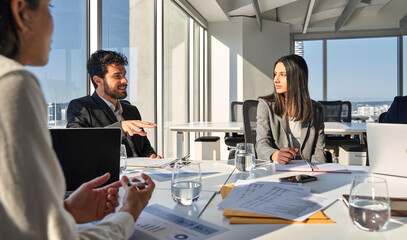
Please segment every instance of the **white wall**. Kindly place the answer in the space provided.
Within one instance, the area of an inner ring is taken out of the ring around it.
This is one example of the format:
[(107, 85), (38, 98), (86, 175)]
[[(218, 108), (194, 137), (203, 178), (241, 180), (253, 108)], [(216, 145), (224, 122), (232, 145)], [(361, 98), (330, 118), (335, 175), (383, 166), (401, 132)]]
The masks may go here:
[[(290, 38), (289, 25), (270, 21), (263, 21), (263, 29), (260, 33), (256, 19), (242, 17), (230, 18), (230, 22), (223, 22), (209, 23), (208, 28), (209, 47), (208, 64), (209, 65), (210, 99), (210, 120), (216, 122), (226, 122), (230, 120), (230, 103), (233, 101), (243, 101), (249, 99), (256, 99), (260, 96), (271, 93), (272, 89), (272, 79), (274, 62), (280, 57), (290, 53)], [(227, 159), (228, 153), (226, 145), (221, 140), (221, 159)], [(224, 134), (212, 134), (220, 136), (223, 141)]]
[(274, 62), (282, 56), (290, 54), (290, 36), (289, 25), (271, 21), (262, 21), (262, 32), (259, 31), (258, 25), (256, 19), (248, 18), (244, 18), (243, 25), (243, 57), (244, 61), (243, 68), (243, 98), (238, 100), (256, 99), (260, 96), (263, 96), (269, 94), (273, 91), (272, 84)]

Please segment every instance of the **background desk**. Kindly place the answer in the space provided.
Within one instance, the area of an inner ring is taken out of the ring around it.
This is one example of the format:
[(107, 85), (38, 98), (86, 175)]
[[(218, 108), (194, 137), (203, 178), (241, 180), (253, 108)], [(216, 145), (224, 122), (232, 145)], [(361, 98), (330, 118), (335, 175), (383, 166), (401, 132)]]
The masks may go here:
[[(169, 130), (177, 132), (177, 157), (180, 158), (182, 157), (183, 135), (184, 132), (232, 132), (243, 134), (244, 130), (243, 123), (241, 122), (193, 122), (189, 123), (171, 126)], [(342, 122), (325, 122), (325, 134), (330, 134), (353, 135), (361, 135), (366, 133), (366, 123), (362, 122), (340, 123)], [(363, 136), (359, 138), (363, 141)]]
[(193, 122), (189, 123), (176, 125), (170, 127), (170, 130), (177, 132), (177, 157), (180, 158), (182, 157), (182, 151), (183, 133), (186, 132), (226, 132), (230, 132), (243, 134), (244, 132), (243, 122)]
[(325, 122), (325, 134), (332, 134), (353, 135), (359, 135), (365, 133), (366, 133), (366, 123), (362, 122), (349, 122), (351, 123), (345, 122)]

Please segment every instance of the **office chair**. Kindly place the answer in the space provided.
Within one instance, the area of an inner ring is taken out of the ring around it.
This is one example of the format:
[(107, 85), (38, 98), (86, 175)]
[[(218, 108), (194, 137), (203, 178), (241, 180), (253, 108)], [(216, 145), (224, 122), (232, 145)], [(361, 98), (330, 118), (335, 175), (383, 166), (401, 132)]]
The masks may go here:
[(245, 143), (251, 143), (256, 144), (256, 137), (257, 117), (257, 109), (258, 101), (256, 100), (246, 100), (243, 104), (243, 115)]
[[(228, 147), (229, 152), (229, 156), (228, 159), (234, 159), (235, 155), (235, 148), (238, 143), (242, 143), (245, 141), (244, 136), (243, 134), (233, 133), (225, 133), (225, 137), (224, 139), (225, 143)], [(243, 102), (233, 101), (231, 104), (231, 121), (234, 122), (238, 121), (238, 112), (240, 111), (237, 111), (238, 108), (243, 106)]]
[(383, 121), (387, 112), (384, 112), (380, 114), (378, 120), (379, 123), (383, 123)]
[(342, 101), (317, 101), (322, 105), (324, 112), (324, 122), (341, 122), (342, 112), (342, 105), (343, 107)]
[[(351, 122), (352, 118), (351, 113), (351, 105), (350, 101), (343, 101), (337, 100), (339, 101), (319, 101), (324, 109), (324, 122)], [(355, 138), (350, 138), (350, 135), (336, 135), (330, 134), (325, 136), (325, 149), (332, 149), (336, 157), (339, 157), (339, 146), (344, 145), (359, 145), (360, 143), (359, 139)]]

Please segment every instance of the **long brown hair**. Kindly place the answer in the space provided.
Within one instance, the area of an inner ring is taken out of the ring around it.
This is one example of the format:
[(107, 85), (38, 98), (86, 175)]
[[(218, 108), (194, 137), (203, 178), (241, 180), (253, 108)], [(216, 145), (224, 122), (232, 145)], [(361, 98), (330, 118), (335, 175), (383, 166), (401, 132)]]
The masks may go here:
[(284, 56), (277, 60), (274, 66), (274, 70), (278, 62), (282, 62), (286, 69), (287, 81), (287, 86), (286, 99), (283, 94), (279, 94), (276, 92), (274, 84), (274, 93), (269, 95), (260, 97), (270, 102), (275, 102), (274, 109), (275, 113), (280, 116), (283, 115), (293, 117), (295, 121), (300, 121), (302, 122), (309, 118), (312, 108), (312, 103), (308, 89), (308, 68), (304, 59), (300, 56), (293, 54)]

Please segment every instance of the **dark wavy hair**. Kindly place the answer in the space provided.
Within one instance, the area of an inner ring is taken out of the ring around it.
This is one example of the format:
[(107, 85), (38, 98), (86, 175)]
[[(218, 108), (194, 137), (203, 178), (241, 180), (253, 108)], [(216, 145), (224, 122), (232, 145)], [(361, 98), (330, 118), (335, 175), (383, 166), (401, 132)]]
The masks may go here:
[[(10, 6), (11, 0), (0, 0), (0, 54), (5, 56), (9, 58), (12, 58), (18, 54), (20, 47), (20, 43), (17, 31), (15, 24), (15, 21), (12, 15)], [(29, 9), (32, 10), (36, 10), (39, 4), (39, 0), (25, 0)]]
[(90, 57), (87, 62), (87, 67), (88, 73), (95, 88), (96, 90), (97, 86), (98, 85), (94, 82), (93, 78), (95, 75), (103, 79), (104, 79), (105, 76), (108, 70), (107, 71), (107, 66), (114, 64), (117, 66), (122, 65), (126, 66), (128, 64), (128, 60), (124, 54), (112, 51), (100, 50), (95, 51)]
[[(274, 88), (274, 93), (269, 95), (260, 97), (261, 98), (271, 102), (275, 101), (274, 109), (275, 113), (280, 116), (284, 115), (289, 116), (294, 118), (294, 120), (303, 122), (310, 116), (312, 108), (312, 103), (308, 89), (308, 68), (305, 60), (300, 56), (293, 54), (284, 56), (277, 60), (274, 66), (274, 70), (278, 63), (282, 62), (286, 69), (287, 83), (286, 99), (283, 94), (278, 94)], [(273, 85), (275, 89), (274, 83)]]

